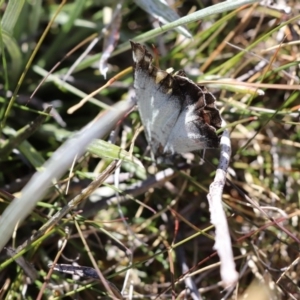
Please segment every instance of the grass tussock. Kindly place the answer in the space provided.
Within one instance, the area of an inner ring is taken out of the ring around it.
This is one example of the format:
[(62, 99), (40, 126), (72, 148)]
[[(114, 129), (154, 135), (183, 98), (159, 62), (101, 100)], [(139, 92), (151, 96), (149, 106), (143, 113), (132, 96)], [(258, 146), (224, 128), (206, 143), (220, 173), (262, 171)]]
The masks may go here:
[[(229, 7), (233, 1), (174, 1), (169, 10), (161, 7), (159, 1), (9, 1), (1, 1), (1, 81), (0, 100), (1, 132), (0, 155), (0, 232), (3, 245), (0, 254), (0, 299), (159, 299), (300, 299), (299, 225), (300, 135), (299, 117), (300, 97), (299, 67), (300, 7), (297, 0), (278, 6), (249, 4), (245, 1), (233, 8)], [(206, 196), (218, 164), (219, 150), (215, 149), (179, 156), (166, 163), (155, 164), (149, 151), (138, 112), (120, 100), (132, 98), (132, 60), (129, 39), (145, 44), (154, 57), (156, 65), (163, 69), (184, 70), (189, 78), (206, 86), (216, 96), (217, 104), (230, 132), (232, 152), (223, 201), (229, 226), (236, 266), (239, 276), (238, 285), (225, 290), (220, 283), (219, 259), (214, 250), (214, 229), (210, 222), (210, 214)], [(88, 129), (78, 138), (84, 127), (100, 119), (97, 130), (92, 132)], [(206, 8), (208, 16), (192, 14)], [(189, 15), (194, 17), (185, 25), (181, 24)], [(142, 7), (151, 2), (154, 8)], [(67, 274), (70, 267), (76, 274)], [(212, 4), (221, 5), (210, 10)], [(84, 271), (76, 266), (87, 266)]]

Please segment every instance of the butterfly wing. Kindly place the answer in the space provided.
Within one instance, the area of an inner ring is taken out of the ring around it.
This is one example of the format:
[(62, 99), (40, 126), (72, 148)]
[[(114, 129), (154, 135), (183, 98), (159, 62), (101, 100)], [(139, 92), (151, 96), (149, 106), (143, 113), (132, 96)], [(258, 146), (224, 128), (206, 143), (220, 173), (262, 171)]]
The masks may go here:
[(181, 76), (175, 75), (173, 78), (173, 86), (178, 87), (173, 89), (173, 94), (177, 95), (177, 98), (180, 98), (182, 107), (181, 113), (170, 135), (167, 143), (165, 147), (166, 152), (171, 152), (184, 153), (209, 148), (218, 148), (219, 144), (219, 138), (215, 130), (221, 128), (222, 119), (218, 110), (215, 106), (215, 97), (205, 89), (205, 88), (195, 84), (194, 82), (182, 75)]
[(180, 102), (172, 95), (171, 90), (172, 79), (171, 75), (164, 71), (158, 69), (152, 65), (152, 57), (148, 51), (141, 45), (136, 43), (131, 42), (133, 53), (133, 59), (135, 63), (134, 82), (138, 107), (148, 141), (154, 154), (163, 152), (164, 147), (180, 113)]
[(215, 105), (215, 97), (189, 79), (185, 75), (182, 71), (174, 76), (166, 71), (156, 68), (152, 63), (152, 56), (143, 46), (137, 43), (131, 42), (134, 64), (134, 86), (139, 110), (148, 141), (154, 154), (164, 154), (183, 153), (206, 148), (217, 148), (219, 144), (219, 138), (216, 133), (216, 129), (220, 128), (221, 124), (221, 117)]

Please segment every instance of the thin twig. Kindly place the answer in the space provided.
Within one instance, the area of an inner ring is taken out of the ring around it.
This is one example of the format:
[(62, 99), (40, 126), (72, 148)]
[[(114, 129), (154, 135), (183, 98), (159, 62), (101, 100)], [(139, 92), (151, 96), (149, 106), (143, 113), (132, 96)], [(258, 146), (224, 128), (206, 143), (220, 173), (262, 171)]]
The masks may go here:
[[(224, 287), (232, 287), (237, 281), (239, 276), (235, 268), (230, 235), (226, 218), (222, 203), (222, 194), (226, 180), (226, 175), (229, 164), (231, 153), (231, 144), (228, 130), (224, 130), (220, 143), (221, 149), (220, 159), (217, 171), (213, 182), (210, 186), (209, 193), (207, 196), (208, 199), (211, 217), (211, 223), (216, 227), (215, 242), (214, 249), (216, 250), (220, 258), (221, 268), (220, 273)], [(224, 120), (221, 127), (226, 125)]]

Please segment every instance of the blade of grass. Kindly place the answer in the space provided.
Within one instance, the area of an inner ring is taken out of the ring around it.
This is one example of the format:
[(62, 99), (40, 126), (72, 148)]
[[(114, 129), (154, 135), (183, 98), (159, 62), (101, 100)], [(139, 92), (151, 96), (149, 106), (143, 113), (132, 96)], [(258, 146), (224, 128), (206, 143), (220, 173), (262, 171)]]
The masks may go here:
[(130, 101), (123, 101), (118, 103), (108, 111), (97, 121), (91, 125), (86, 127), (60, 147), (44, 165), (44, 170), (35, 174), (24, 188), (21, 197), (18, 199), (14, 199), (7, 209), (4, 212), (0, 220), (0, 236), (2, 236), (0, 243), (0, 250), (4, 247), (10, 238), (17, 223), (23, 221), (32, 210), (39, 199), (45, 195), (54, 178), (59, 179), (71, 165), (75, 157), (80, 157), (92, 140), (98, 137), (103, 137), (108, 134), (120, 119), (133, 107), (134, 103)]
[[(3, 17), (1, 21), (1, 36), (4, 45), (12, 59), (11, 62), (11, 68), (9, 73), (16, 78), (20, 73), (23, 66), (21, 53), (18, 45), (13, 36), (14, 28), (17, 22), (25, 2), (25, 0), (10, 0), (7, 4), (4, 13)], [(2, 47), (2, 53), (4, 54), (4, 47)], [(5, 67), (5, 73), (7, 73), (7, 69)], [(3, 55), (3, 60), (5, 60), (5, 56)], [(6, 85), (9, 90), (8, 83), (7, 85)]]
[(0, 150), (0, 161), (2, 161), (6, 159), (13, 149), (17, 147), (25, 140), (33, 134), (41, 125), (46, 119), (52, 108), (51, 106), (50, 106), (45, 109), (45, 114), (41, 115), (40, 115), (33, 121), (29, 124), (22, 128), (14, 135), (9, 138), (2, 146)]
[(62, 0), (62, 1), (56, 13), (52, 19), (50, 21), (47, 27), (40, 38), (38, 43), (29, 59), (21, 76), (10, 100), (7, 108), (4, 114), (4, 116), (2, 120), (0, 125), (0, 129), (5, 127), (6, 121), (9, 115), (13, 105), (15, 101), (20, 88), (32, 62), (36, 55), (39, 49), (47, 34), (50, 29), (53, 22), (62, 7), (63, 7), (67, 0)]
[[(3, 53), (2, 51), (3, 54), (6, 49), (8, 53), (11, 58), (11, 64), (9, 65), (9, 69), (8, 71), (8, 66), (6, 62), (5, 56), (3, 55), (2, 61), (5, 61), (4, 66), (6, 66), (5, 71), (5, 77), (10, 78), (12, 80), (12, 84), (20, 73), (21, 73), (21, 69), (23, 68), (23, 64), (22, 55), (19, 47), (16, 41), (12, 35), (8, 32), (2, 28), (1, 31), (2, 42), (4, 46), (3, 49)], [(7, 85), (7, 90), (10, 88), (9, 83), (9, 79), (7, 81), (6, 87)]]
[(127, 151), (123, 149), (116, 145), (110, 143), (103, 140), (96, 140), (88, 147), (88, 151), (98, 156), (103, 158), (116, 159), (120, 159), (126, 161), (130, 163), (134, 163), (139, 170), (140, 173), (141, 171), (145, 175), (145, 168), (144, 168), (142, 163), (137, 158), (133, 156)]
[[(174, 29), (179, 26), (187, 24), (191, 22), (196, 22), (205, 18), (219, 13), (223, 13), (227, 11), (233, 10), (247, 4), (251, 4), (259, 2), (259, 0), (227, 0), (229, 1), (222, 2), (195, 12), (187, 16), (181, 18), (173, 22), (167, 24), (160, 27), (147, 32), (138, 36), (133, 40), (136, 42), (144, 42), (153, 38), (163, 33)], [(96, 62), (101, 58), (101, 54), (98, 54), (91, 56), (85, 60), (77, 66), (76, 71), (82, 70), (88, 67)], [(115, 56), (126, 51), (130, 49), (130, 45), (128, 41), (118, 46), (117, 50), (112, 53), (111, 57)]]
[(2, 19), (1, 24), (2, 28), (7, 31), (10, 35), (13, 35), (13, 31), (15, 26), (17, 22), (23, 7), (25, 3), (25, 0), (10, 0), (7, 5)]
[(62, 47), (62, 45), (65, 46), (66, 40), (71, 40), (68, 36), (70, 31), (74, 27), (74, 23), (77, 19), (82, 14), (85, 4), (86, 6), (86, 1), (78, 0), (77, 0), (73, 3), (68, 5), (70, 6), (68, 10), (69, 14), (67, 15), (68, 17), (67, 21), (63, 24), (59, 33), (55, 40), (51, 45), (45, 54), (41, 58), (38, 62), (37, 65), (44, 67), (46, 63), (51, 62), (53, 58), (57, 57), (56, 56), (55, 53), (58, 49)]
[(206, 73), (207, 75), (211, 74), (215, 74), (219, 73), (221, 75), (225, 74), (229, 71), (228, 70), (232, 68), (232, 66), (238, 64), (240, 59), (248, 52), (252, 49), (256, 47), (259, 43), (263, 42), (268, 37), (272, 35), (276, 32), (278, 32), (279, 29), (292, 23), (295, 21), (300, 19), (299, 15), (295, 16), (297, 17), (292, 18), (287, 21), (282, 23), (278, 26), (273, 29), (266, 32), (263, 36), (252, 42), (249, 46), (245, 48), (245, 50), (240, 52), (236, 55), (222, 64)]

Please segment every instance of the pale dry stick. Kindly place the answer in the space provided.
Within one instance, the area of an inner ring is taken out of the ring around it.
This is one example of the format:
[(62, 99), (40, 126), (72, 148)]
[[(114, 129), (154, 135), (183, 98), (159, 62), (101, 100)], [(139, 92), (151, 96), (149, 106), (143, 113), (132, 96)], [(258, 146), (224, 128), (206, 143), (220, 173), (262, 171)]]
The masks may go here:
[(300, 44), (300, 40), (295, 40), (297, 41), (291, 41), (286, 43), (282, 43), (279, 45), (275, 45), (265, 49), (259, 50), (260, 54), (268, 53), (270, 51), (278, 49), (276, 48), (280, 48), (289, 47), (294, 45), (298, 45)]
[(215, 84), (219, 82), (223, 84), (232, 84), (236, 85), (249, 87), (253, 88), (257, 87), (258, 88), (272, 89), (289, 90), (298, 90), (300, 89), (300, 85), (277, 84), (256, 83), (243, 82), (237, 81), (232, 79), (228, 80), (224, 79), (226, 80), (205, 80), (201, 81), (201, 84)]
[(65, 191), (65, 195), (68, 195), (70, 185), (73, 171), (74, 170), (77, 159), (77, 155), (76, 155), (73, 160), (73, 162), (70, 168), (69, 173), (68, 179)]
[(106, 29), (103, 33), (105, 37), (103, 43), (103, 49), (101, 59), (99, 60), (99, 64), (98, 68), (101, 75), (102, 74), (104, 78), (105, 80), (108, 69), (108, 65), (107, 61), (110, 57), (119, 39), (120, 35), (120, 29), (122, 21), (122, 16), (121, 9), (123, 4), (123, 0), (121, 1), (119, 0), (119, 3), (117, 4), (109, 23), (109, 27), (104, 28)]
[[(282, 112), (278, 111), (278, 112), (274, 109), (269, 109), (261, 107), (247, 106), (247, 105), (236, 101), (232, 99), (231, 98), (231, 102), (233, 102), (235, 106), (236, 106), (240, 109), (247, 109), (252, 112), (257, 112), (267, 114), (273, 114), (277, 113), (277, 115), (286, 115), (295, 118), (297, 118), (299, 114), (295, 112), (284, 111)], [(276, 142), (278, 143), (278, 139), (274, 137), (272, 138), (277, 140), (275, 141), (274, 140), (274, 144)], [(259, 139), (261, 141), (263, 138), (261, 135)], [(296, 143), (296, 145), (299, 145), (299, 143)], [(239, 104), (240, 106), (240, 107), (238, 106)], [(291, 144), (292, 143), (288, 144), (291, 145)]]
[(18, 221), (13, 231), (12, 238), (12, 242), (13, 250), (15, 247), (15, 243), (17, 235), (17, 231), (19, 227), (19, 223)]
[(133, 282), (130, 283), (130, 284), (128, 296), (128, 299), (131, 300), (133, 299)]
[[(207, 196), (211, 218), (211, 222), (215, 227), (215, 241), (214, 248), (217, 252), (219, 256), (221, 265), (220, 270), (221, 279), (224, 287), (229, 288), (236, 284), (239, 275), (235, 268), (233, 253), (228, 225), (222, 202), (222, 195), (226, 180), (226, 176), (231, 154), (231, 144), (228, 130), (225, 129), (222, 135), (220, 145), (221, 149), (219, 165), (213, 182), (210, 186), (208, 195)], [(222, 126), (223, 128), (226, 124), (223, 119)]]
[(94, 47), (100, 40), (102, 38), (102, 34), (94, 38), (84, 51), (78, 58), (74, 63), (69, 69), (67, 73), (66, 73), (62, 79), (62, 81), (66, 82), (67, 81), (69, 77), (77, 66), (86, 56)]
[(280, 284), (279, 283), (290, 269), (298, 264), (300, 259), (300, 256), (298, 256), (286, 269), (280, 276), (277, 280), (276, 283), (276, 284)]
[(277, 212), (277, 213), (286, 218), (288, 217), (288, 214), (283, 210), (279, 208), (270, 206), (260, 206), (261, 209), (265, 211), (265, 210), (269, 210)]

